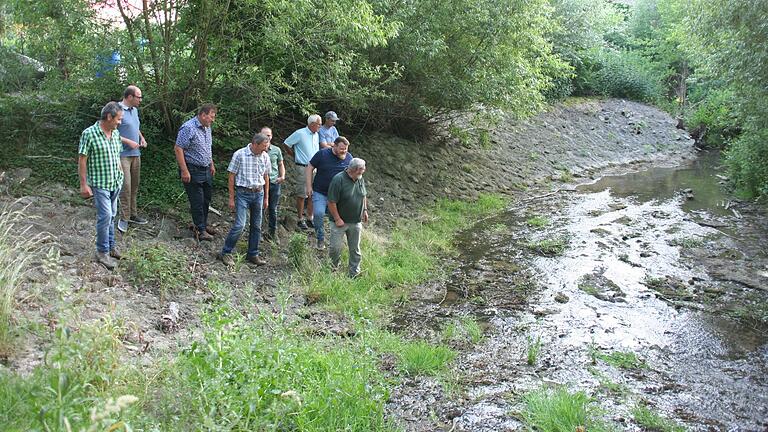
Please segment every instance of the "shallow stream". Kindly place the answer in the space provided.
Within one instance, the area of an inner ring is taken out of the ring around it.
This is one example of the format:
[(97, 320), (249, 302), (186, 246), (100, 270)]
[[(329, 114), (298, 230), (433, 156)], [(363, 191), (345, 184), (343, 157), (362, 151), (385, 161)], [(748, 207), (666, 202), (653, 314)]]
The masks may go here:
[[(425, 324), (439, 330), (441, 320), (468, 315), (481, 319), (486, 327), (484, 341), (461, 352), (456, 369), (464, 392), (461, 397), (431, 397), (453, 412), (446, 421), (455, 430), (480, 431), (518, 430), (524, 427), (519, 414), (525, 408), (520, 396), (534, 389), (561, 385), (593, 395), (604, 410), (606, 420), (621, 430), (641, 430), (630, 410), (641, 404), (691, 430), (768, 430), (768, 335), (752, 311), (764, 312), (768, 299), (765, 213), (739, 203), (723, 193), (715, 155), (703, 155), (688, 167), (652, 168), (641, 172), (603, 177), (594, 183), (526, 199), (502, 215), (484, 221), (464, 233), (460, 240), (461, 265), (445, 283), (443, 299), (421, 309), (434, 319), (412, 318), (412, 328)], [(605, 359), (616, 353), (630, 354), (637, 367), (622, 368)], [(531, 366), (527, 362), (532, 345), (541, 347)], [(400, 402), (418, 404), (418, 392)]]

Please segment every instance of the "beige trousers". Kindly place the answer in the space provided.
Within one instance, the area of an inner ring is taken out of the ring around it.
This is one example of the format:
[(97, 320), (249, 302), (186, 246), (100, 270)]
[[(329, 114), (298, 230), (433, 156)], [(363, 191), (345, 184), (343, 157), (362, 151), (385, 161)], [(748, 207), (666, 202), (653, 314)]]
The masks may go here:
[(124, 175), (124, 181), (120, 197), (120, 201), (121, 219), (127, 221), (133, 216), (137, 216), (137, 197), (140, 180), (141, 156), (132, 156), (130, 157), (121, 157), (120, 159)]

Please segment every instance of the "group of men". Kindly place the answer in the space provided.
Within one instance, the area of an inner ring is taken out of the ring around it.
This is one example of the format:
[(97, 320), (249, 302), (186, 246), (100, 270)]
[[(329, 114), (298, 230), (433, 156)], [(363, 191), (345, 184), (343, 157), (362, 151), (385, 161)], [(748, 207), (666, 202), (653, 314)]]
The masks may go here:
[[(334, 268), (338, 268), (345, 237), (350, 252), (348, 274), (352, 277), (359, 275), (361, 258), (360, 243), (362, 224), (368, 220), (366, 187), (362, 176), (366, 168), (364, 160), (352, 157), (349, 151), (350, 142), (337, 132), (335, 125), (340, 119), (334, 111), (328, 111), (322, 124), (320, 115), (308, 116), (307, 126), (292, 133), (284, 142), (283, 148), (294, 160), (296, 206), (298, 218), (297, 227), (303, 230), (314, 228), (317, 250), (325, 250), (324, 216), (329, 212), (331, 220), (330, 257)], [(138, 108), (143, 98), (142, 92), (136, 85), (126, 87), (121, 102), (109, 102), (102, 108), (99, 121), (82, 132), (79, 145), (78, 169), (81, 197), (93, 199), (97, 211), (96, 234), (96, 261), (112, 271), (122, 256), (115, 240), (115, 220), (120, 202), (120, 214), (117, 229), (126, 233), (130, 224), (146, 224), (147, 220), (139, 215), (136, 203), (140, 180), (141, 150), (148, 145), (141, 131)], [(249, 144), (234, 153), (228, 167), (228, 206), (236, 215), (218, 258), (227, 265), (235, 264), (232, 254), (246, 224), (250, 222), (246, 260), (256, 265), (267, 264), (258, 249), (262, 236), (262, 215), (266, 211), (268, 215), (268, 229), (263, 236), (267, 240), (276, 238), (278, 206), (286, 171), (281, 149), (272, 143), (272, 129), (264, 126), (251, 140)], [(208, 223), (209, 208), (213, 192), (213, 178), (216, 172), (212, 151), (212, 128), (218, 109), (214, 104), (204, 104), (198, 109), (197, 114), (180, 127), (174, 148), (180, 178), (189, 202), (194, 234), (198, 241), (212, 241), (217, 233)]]

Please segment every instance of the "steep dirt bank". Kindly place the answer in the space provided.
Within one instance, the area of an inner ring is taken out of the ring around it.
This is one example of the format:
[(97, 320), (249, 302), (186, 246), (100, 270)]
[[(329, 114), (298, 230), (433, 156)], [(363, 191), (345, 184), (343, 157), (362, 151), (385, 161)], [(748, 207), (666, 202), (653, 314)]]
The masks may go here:
[(568, 180), (573, 177), (589, 176), (608, 166), (660, 160), (672, 162), (693, 156), (693, 143), (686, 132), (675, 128), (676, 123), (668, 114), (647, 105), (615, 99), (605, 100), (590, 100), (552, 107), (549, 111), (524, 121), (503, 120), (491, 134), (489, 149), (484, 149), (478, 141), (463, 145), (455, 139), (444, 139), (437, 143), (418, 143), (376, 136), (366, 138), (362, 148), (352, 147), (353, 153), (369, 161), (369, 170), (366, 174), (377, 219), (384, 218), (389, 221), (410, 214), (438, 198), (473, 199), (482, 193), (499, 193), (517, 196), (541, 180)]
[[(158, 286), (172, 275), (156, 274), (162, 281), (139, 277), (139, 270), (127, 259), (114, 274), (92, 262), (93, 208), (79, 198), (76, 191), (54, 183), (32, 194), (21, 197), (18, 205), (25, 205), (32, 231), (48, 234), (45, 246), (17, 295), (19, 309), (18, 322), (25, 323), (22, 347), (5, 362), (13, 370), (27, 371), (42, 361), (48, 332), (66, 310), (82, 319), (97, 319), (109, 314), (128, 330), (122, 338), (129, 350), (147, 361), (195, 338), (200, 308), (212, 291), (223, 289), (208, 282), (215, 279), (232, 285), (233, 297), (246, 296), (264, 308), (274, 308), (275, 282), (291, 271), (287, 261), (285, 240), (279, 245), (264, 245), (269, 264), (258, 269), (241, 263), (232, 272), (212, 257), (221, 246), (221, 233), (214, 242), (197, 244), (190, 238), (185, 222), (154, 214), (150, 224), (132, 229), (120, 240), (124, 250), (143, 251), (154, 250), (176, 266), (178, 273), (191, 273), (191, 279), (161, 295)], [(361, 145), (353, 142), (352, 153), (369, 161), (367, 177), (371, 202), (372, 229), (384, 229), (398, 219), (416, 214), (423, 206), (439, 198), (470, 199), (485, 192), (506, 194), (520, 199), (536, 181), (567, 180), (572, 176), (586, 176), (610, 165), (659, 160), (672, 161), (692, 156), (692, 142), (667, 114), (649, 106), (617, 100), (605, 100), (558, 106), (527, 121), (502, 123), (491, 137), (492, 148), (485, 150), (479, 144), (466, 146), (448, 138), (436, 143), (415, 143), (383, 136), (368, 136)], [(2, 199), (6, 204), (14, 201), (13, 193), (26, 174), (22, 169), (3, 176)], [(284, 240), (294, 225), (289, 197), (283, 197)], [(229, 228), (230, 216), (212, 217), (222, 232)], [(217, 193), (216, 208), (224, 208), (222, 192)], [(305, 299), (294, 298), (301, 305)]]

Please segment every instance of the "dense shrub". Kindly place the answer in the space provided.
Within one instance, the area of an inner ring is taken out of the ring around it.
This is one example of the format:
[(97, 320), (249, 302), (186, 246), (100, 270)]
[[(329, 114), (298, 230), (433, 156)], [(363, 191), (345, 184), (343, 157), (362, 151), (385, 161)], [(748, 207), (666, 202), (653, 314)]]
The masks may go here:
[(730, 172), (732, 182), (746, 197), (763, 197), (768, 196), (768, 128), (753, 130), (748, 128), (739, 137), (732, 141), (726, 153), (726, 162)]
[(736, 135), (738, 122), (736, 110), (736, 102), (733, 92), (727, 89), (716, 89), (708, 92), (694, 93), (691, 97), (691, 107), (686, 116), (686, 124), (689, 131), (696, 132), (697, 136), (703, 135), (701, 142), (708, 146), (720, 148), (724, 147), (728, 139), (732, 138)]
[(641, 101), (652, 102), (660, 98), (662, 93), (660, 79), (647, 66), (645, 60), (633, 52), (603, 49), (591, 50), (589, 54), (584, 60), (584, 67), (578, 71), (577, 93), (585, 95), (595, 94), (614, 97), (627, 98)]

